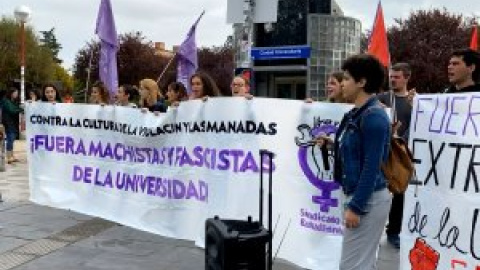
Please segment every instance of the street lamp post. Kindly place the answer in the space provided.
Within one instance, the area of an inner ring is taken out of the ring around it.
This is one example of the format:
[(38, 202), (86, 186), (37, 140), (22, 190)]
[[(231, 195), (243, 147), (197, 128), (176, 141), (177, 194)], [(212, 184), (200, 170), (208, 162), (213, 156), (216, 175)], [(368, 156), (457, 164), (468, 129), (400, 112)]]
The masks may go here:
[(28, 20), (31, 14), (31, 11), (29, 7), (23, 5), (16, 8), (15, 7), (14, 15), (17, 21), (20, 22), (21, 26), (20, 51), (20, 55), (21, 73), (20, 98), (21, 104), (24, 104), (25, 98), (25, 24)]
[(244, 0), (243, 11), (244, 18), (242, 38), (242, 45), (243, 57), (241, 65), (242, 68), (247, 68), (251, 69), (253, 65), (251, 58), (251, 51), (253, 44), (254, 19), (255, 11), (255, 0)]

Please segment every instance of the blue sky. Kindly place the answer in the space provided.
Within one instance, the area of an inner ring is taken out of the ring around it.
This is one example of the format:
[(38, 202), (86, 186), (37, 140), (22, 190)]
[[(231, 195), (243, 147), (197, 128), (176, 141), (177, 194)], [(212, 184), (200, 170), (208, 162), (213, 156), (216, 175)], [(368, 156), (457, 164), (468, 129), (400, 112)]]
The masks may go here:
[[(199, 25), (197, 35), (197, 43), (201, 46), (221, 45), (232, 31), (231, 25), (226, 24), (226, 12), (227, 0), (136, 0), (111, 0), (114, 12), (118, 32), (123, 33), (133, 31), (141, 31), (149, 40), (166, 42), (167, 48), (182, 42), (190, 26), (204, 8), (206, 13)], [(63, 47), (59, 57), (64, 60), (67, 69), (73, 64), (76, 53), (88, 41), (95, 37), (94, 32), (96, 18), (100, 0), (0, 0), (0, 16), (13, 16), (13, 12), (16, 6), (23, 5), (29, 6), (33, 12), (30, 23), (36, 31), (47, 30), (55, 26), (57, 38)], [(387, 25), (393, 24), (393, 18), (405, 18), (413, 10), (445, 7), (450, 11), (463, 14), (469, 16), (476, 15), (480, 16), (480, 0), (460, 0), (456, 1), (438, 0), (404, 0), (400, 1), (386, 0), (382, 2)], [(378, 0), (337, 0), (347, 17), (355, 17), (361, 20), (363, 29), (367, 29), (371, 27)]]

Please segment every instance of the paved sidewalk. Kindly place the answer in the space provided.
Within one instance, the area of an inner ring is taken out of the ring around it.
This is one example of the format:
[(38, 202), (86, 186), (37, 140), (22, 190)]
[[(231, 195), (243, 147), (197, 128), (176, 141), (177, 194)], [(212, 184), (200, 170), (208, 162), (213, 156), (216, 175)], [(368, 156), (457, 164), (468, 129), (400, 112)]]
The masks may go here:
[(16, 141), (14, 150), (15, 156), (21, 161), (10, 165), (7, 163), (5, 172), (0, 172), (0, 193), (2, 196), (3, 200), (10, 202), (23, 202), (28, 201), (29, 194), (28, 175), (27, 154), (25, 150), (27, 146), (25, 141)]
[[(104, 220), (72, 212), (33, 204), (28, 201), (28, 169), (25, 150), (27, 146), (24, 140), (16, 143), (16, 154), (23, 162), (7, 165), (7, 171), (0, 174), (0, 191), (3, 196), (4, 202), (0, 204), (0, 237), (0, 270), (14, 269), (19, 270), (65, 269), (74, 270), (126, 269), (185, 270), (193, 270), (204, 269), (204, 250), (194, 246), (193, 242), (171, 239), (147, 233)], [(382, 239), (378, 266), (378, 270), (398, 270), (398, 251), (393, 248)], [(273, 268), (277, 270), (298, 270), (302, 269), (284, 261), (278, 261)]]

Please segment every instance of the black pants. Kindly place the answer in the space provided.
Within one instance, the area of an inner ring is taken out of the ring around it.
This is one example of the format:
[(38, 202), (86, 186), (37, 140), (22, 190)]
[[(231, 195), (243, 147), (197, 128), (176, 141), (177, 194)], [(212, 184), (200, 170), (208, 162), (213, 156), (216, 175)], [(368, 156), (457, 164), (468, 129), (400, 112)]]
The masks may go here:
[(403, 194), (394, 194), (392, 201), (389, 217), (387, 229), (386, 231), (387, 235), (396, 235), (400, 234), (401, 230), (403, 214), (404, 203), (404, 199), (405, 195)]

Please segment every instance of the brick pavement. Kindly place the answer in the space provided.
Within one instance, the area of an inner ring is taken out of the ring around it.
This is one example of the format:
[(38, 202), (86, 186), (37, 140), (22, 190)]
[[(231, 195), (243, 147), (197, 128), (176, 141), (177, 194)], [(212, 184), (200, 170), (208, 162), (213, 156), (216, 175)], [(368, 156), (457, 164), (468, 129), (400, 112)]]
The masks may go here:
[[(27, 146), (25, 141), (16, 142), (15, 152), (22, 162), (7, 166), (7, 172), (0, 172), (0, 191), (4, 201), (0, 206), (0, 241), (0, 270), (14, 269), (18, 270), (57, 269), (90, 269), (94, 270), (107, 269), (166, 269), (193, 270), (204, 269), (204, 251), (196, 246), (190, 241), (176, 240), (155, 235), (96, 218), (72, 212), (33, 204), (28, 201), (28, 168), (25, 151)], [(394, 249), (382, 239), (379, 255), (378, 270), (398, 270), (398, 251)], [(298, 270), (301, 269), (287, 262), (280, 260), (274, 266), (274, 270)]]

